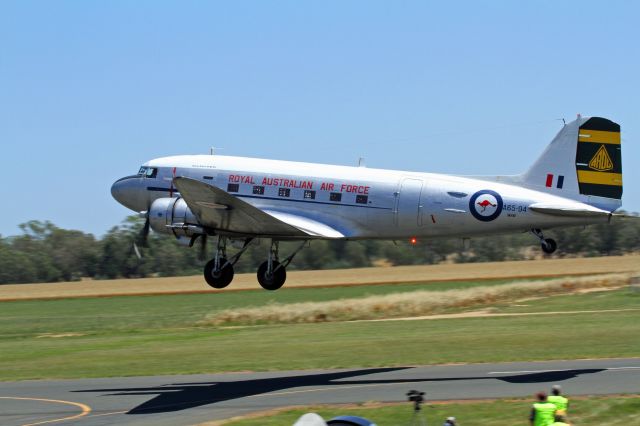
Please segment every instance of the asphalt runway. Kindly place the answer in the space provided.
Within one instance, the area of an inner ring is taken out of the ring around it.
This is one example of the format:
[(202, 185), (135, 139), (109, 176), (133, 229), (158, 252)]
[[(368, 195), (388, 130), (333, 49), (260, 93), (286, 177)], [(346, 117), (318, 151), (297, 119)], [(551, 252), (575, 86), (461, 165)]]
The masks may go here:
[(427, 400), (469, 399), (530, 396), (540, 390), (548, 390), (554, 384), (561, 384), (568, 395), (596, 395), (626, 393), (640, 393), (640, 358), (626, 359), (565, 361), (380, 368), (322, 371), (302, 371), (118, 378), (44, 381), (0, 382), (0, 424), (6, 426), (48, 424), (55, 421), (56, 425), (191, 425), (281, 407), (296, 405), (406, 401), (406, 391), (413, 389), (427, 392)]

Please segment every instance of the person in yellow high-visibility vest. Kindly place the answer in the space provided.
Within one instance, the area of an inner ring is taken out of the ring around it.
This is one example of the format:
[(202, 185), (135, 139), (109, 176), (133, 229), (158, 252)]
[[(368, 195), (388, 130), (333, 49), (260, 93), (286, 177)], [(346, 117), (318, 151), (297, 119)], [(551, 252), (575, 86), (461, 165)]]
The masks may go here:
[(552, 388), (552, 395), (548, 396), (548, 401), (556, 405), (556, 411), (560, 414), (566, 415), (568, 407), (569, 400), (561, 394), (561, 385), (554, 385)]
[(561, 414), (556, 414), (555, 417), (555, 422), (550, 426), (572, 426), (568, 422), (565, 416)]
[(529, 418), (531, 426), (551, 426), (554, 422), (554, 416), (556, 409), (556, 405), (547, 401), (547, 394), (544, 392), (540, 392), (536, 394), (537, 401), (533, 404), (530, 416)]

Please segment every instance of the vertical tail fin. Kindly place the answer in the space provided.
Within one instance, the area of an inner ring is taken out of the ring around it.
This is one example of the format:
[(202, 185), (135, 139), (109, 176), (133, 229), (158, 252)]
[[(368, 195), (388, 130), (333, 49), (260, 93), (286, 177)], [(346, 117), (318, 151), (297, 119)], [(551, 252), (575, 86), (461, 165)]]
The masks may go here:
[(584, 118), (578, 116), (578, 119), (564, 126), (543, 153), (528, 171), (520, 177), (521, 183), (527, 187), (580, 201), (612, 212), (620, 207), (623, 188), (622, 181), (621, 144), (620, 125), (607, 119), (598, 117)]

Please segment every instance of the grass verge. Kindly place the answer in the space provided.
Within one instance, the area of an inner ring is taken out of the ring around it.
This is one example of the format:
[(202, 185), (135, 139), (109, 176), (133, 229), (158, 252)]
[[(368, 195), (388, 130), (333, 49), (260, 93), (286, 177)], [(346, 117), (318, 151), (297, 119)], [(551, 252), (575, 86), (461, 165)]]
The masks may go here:
[[(59, 318), (43, 305), (40, 312), (47, 319), (39, 323), (35, 314), (21, 316), (13, 312), (12, 334), (3, 331), (0, 340), (0, 380), (17, 380), (47, 378), (69, 378), (221, 372), (421, 365), (457, 362), (468, 363), (616, 357), (636, 357), (640, 351), (640, 340), (629, 337), (640, 335), (640, 322), (635, 320), (637, 313), (625, 311), (598, 313), (598, 307), (637, 308), (640, 294), (623, 289), (607, 292), (560, 296), (532, 301), (528, 307), (515, 307), (508, 303), (496, 305), (496, 310), (526, 309), (528, 313), (544, 309), (548, 302), (558, 311), (573, 310), (575, 306), (586, 307), (595, 312), (531, 317), (524, 316), (427, 320), (273, 325), (225, 329), (189, 325), (186, 312), (178, 315), (179, 321), (164, 319), (153, 325), (145, 316), (152, 308), (160, 313), (170, 312), (174, 296), (167, 296), (162, 308), (146, 305), (121, 307), (112, 299), (110, 307), (124, 316), (115, 318), (113, 312), (96, 310), (108, 305), (91, 305), (81, 312), (58, 312)], [(44, 332), (66, 335), (62, 337), (38, 337)], [(20, 326), (29, 329), (30, 333), (19, 330)], [(83, 335), (68, 335), (80, 331)]]
[[(455, 416), (460, 425), (495, 426), (510, 426), (518, 424), (528, 424), (531, 400), (504, 400), (425, 404), (423, 411), (429, 425), (441, 425), (448, 416)], [(412, 406), (408, 404), (373, 404), (373, 406), (330, 406), (308, 407), (285, 410), (275, 414), (215, 423), (209, 425), (242, 426), (273, 426), (292, 425), (303, 413), (316, 412), (327, 420), (340, 415), (353, 415), (367, 418), (381, 426), (411, 424)], [(570, 419), (573, 424), (584, 426), (598, 426), (602, 425), (625, 426), (640, 424), (640, 395), (631, 395), (627, 396), (578, 398), (572, 398), (571, 403)]]
[[(626, 289), (602, 292), (556, 296), (526, 302), (496, 301), (485, 306), (495, 312), (515, 313), (548, 312), (549, 316), (441, 319), (435, 320), (271, 325), (240, 328), (222, 328), (198, 325), (206, 315), (232, 307), (238, 309), (279, 303), (320, 302), (379, 295), (385, 298), (418, 290), (472, 289), (488, 284), (480, 282), (381, 285), (343, 288), (304, 289), (283, 289), (276, 293), (256, 291), (191, 295), (138, 296), (38, 301), (0, 302), (0, 380), (100, 377), (218, 372), (417, 365), (453, 362), (486, 362), (615, 357), (633, 357), (640, 353), (640, 340), (628, 337), (640, 335), (640, 322), (634, 320), (638, 313), (623, 309), (638, 309), (640, 294)], [(594, 311), (561, 315), (552, 313), (577, 310)], [(495, 290), (505, 286), (505, 281), (494, 281)], [(539, 339), (549, 342), (548, 346), (538, 345)], [(458, 312), (463, 309), (453, 307), (449, 311)]]

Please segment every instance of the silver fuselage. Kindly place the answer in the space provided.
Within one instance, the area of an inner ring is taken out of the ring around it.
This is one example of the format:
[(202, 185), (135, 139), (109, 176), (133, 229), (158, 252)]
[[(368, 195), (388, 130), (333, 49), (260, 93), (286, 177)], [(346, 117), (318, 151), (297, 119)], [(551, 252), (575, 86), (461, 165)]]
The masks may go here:
[[(217, 187), (260, 209), (291, 214), (323, 223), (337, 230), (348, 239), (391, 239), (458, 236), (469, 237), (560, 226), (605, 222), (605, 217), (559, 217), (533, 211), (529, 208), (532, 204), (543, 203), (577, 208), (584, 207), (583, 203), (530, 188), (483, 179), (436, 174), (258, 159), (240, 157), (199, 155), (158, 158), (143, 165), (156, 171), (153, 176), (137, 175), (120, 179), (112, 186), (112, 194), (119, 202), (134, 211), (146, 211), (154, 200), (165, 197), (180, 197), (171, 180), (177, 176), (192, 178)], [(500, 200), (499, 207), (495, 197), (483, 200), (485, 193), (495, 194)]]

